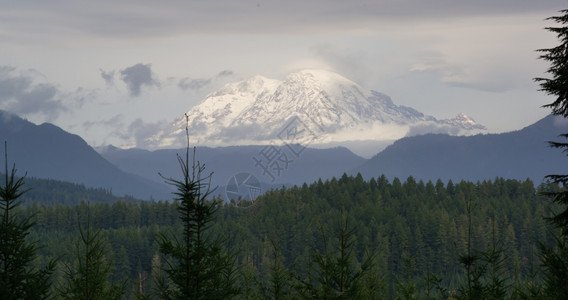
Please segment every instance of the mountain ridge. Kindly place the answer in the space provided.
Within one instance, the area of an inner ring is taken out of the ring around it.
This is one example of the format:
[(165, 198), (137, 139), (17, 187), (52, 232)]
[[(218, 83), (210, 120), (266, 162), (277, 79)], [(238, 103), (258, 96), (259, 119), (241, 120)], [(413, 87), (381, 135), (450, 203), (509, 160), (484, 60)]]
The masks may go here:
[[(0, 140), (7, 143), (8, 164), (15, 164), (20, 176), (26, 174), (31, 177), (52, 179), (81, 184), (94, 188), (104, 188), (119, 196), (129, 195), (142, 199), (148, 199), (152, 196), (162, 198), (168, 196), (170, 190), (136, 175), (126, 173), (103, 158), (79, 136), (67, 132), (51, 123), (45, 123), (38, 125), (34, 124), (6, 111), (0, 110)], [(2, 148), (0, 152), (5, 152)]]
[[(286, 146), (275, 146), (271, 148), (260, 145), (246, 145), (248, 146), (206, 147), (196, 147), (196, 159), (206, 166), (205, 172), (208, 174), (213, 171), (212, 186), (225, 186), (230, 178), (240, 173), (247, 173), (253, 175), (260, 181), (278, 188), (284, 185), (301, 185), (306, 182), (316, 181), (320, 178), (324, 180), (339, 176), (358, 165), (362, 164), (365, 160), (344, 147), (337, 147), (325, 149), (316, 149), (308, 148), (304, 149), (299, 156), (294, 156)], [(158, 172), (166, 177), (179, 173), (179, 166), (173, 158), (179, 154), (185, 155), (186, 149), (160, 149), (156, 150), (130, 149), (111, 148), (99, 149), (102, 156), (110, 162), (127, 172), (137, 174), (151, 180), (164, 181), (158, 176)], [(262, 168), (255, 163), (255, 158), (259, 160), (268, 149), (287, 156), (288, 164), (281, 163), (281, 170), (269, 169), (274, 177), (264, 172)]]
[(452, 180), (456, 181), (465, 180), (473, 181), (482, 180), (489, 180), (499, 177), (522, 180), (529, 178), (535, 182), (542, 182), (546, 175), (557, 172), (561, 174), (567, 172), (563, 168), (566, 162), (566, 158), (559, 150), (548, 147), (547, 141), (557, 140), (559, 135), (568, 131), (568, 121), (550, 115), (534, 123), (519, 130), (497, 134), (480, 134), (472, 136), (451, 136), (444, 134), (430, 134), (403, 138), (392, 144), (360, 166), (354, 169), (352, 173), (362, 173), (365, 178), (376, 177), (383, 174), (391, 178), (404, 178), (411, 176), (418, 180), (435, 180), (440, 179), (444, 181)]

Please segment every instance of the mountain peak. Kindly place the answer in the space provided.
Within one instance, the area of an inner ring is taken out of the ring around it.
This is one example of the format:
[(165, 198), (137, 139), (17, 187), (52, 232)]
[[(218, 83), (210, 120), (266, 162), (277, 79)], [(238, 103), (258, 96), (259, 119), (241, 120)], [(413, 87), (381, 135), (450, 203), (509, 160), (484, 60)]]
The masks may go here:
[[(412, 108), (397, 105), (385, 94), (365, 89), (356, 83), (333, 71), (316, 69), (307, 69), (291, 73), (282, 80), (271, 79), (258, 75), (246, 80), (227, 84), (219, 90), (210, 94), (198, 104), (188, 111), (191, 142), (202, 145), (215, 146), (282, 143), (278, 136), (295, 120), (302, 126), (303, 132), (309, 132), (311, 143), (335, 143), (339, 146), (348, 141), (392, 141), (407, 135), (412, 130), (422, 131), (416, 128), (424, 127), (426, 131), (436, 128), (454, 133), (484, 128), (476, 123), (465, 114), (460, 114), (456, 119), (439, 121)], [(153, 137), (150, 141), (157, 148), (169, 147), (181, 145), (185, 137), (186, 118), (182, 117), (175, 122), (173, 127)]]
[(486, 127), (482, 125), (477, 123), (474, 119), (462, 112), (460, 112), (455, 118), (443, 121), (447, 124), (459, 126), (466, 129), (471, 130), (486, 130)]

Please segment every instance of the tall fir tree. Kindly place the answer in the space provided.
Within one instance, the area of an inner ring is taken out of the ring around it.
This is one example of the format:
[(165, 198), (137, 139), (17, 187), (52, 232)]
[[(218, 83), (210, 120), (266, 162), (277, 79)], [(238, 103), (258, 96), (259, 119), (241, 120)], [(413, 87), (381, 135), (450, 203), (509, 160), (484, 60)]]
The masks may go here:
[[(214, 240), (207, 235), (207, 231), (211, 226), (218, 208), (220, 204), (207, 198), (215, 191), (209, 188), (212, 174), (204, 176), (205, 166), (196, 161), (196, 149), (193, 150), (193, 164), (189, 165), (189, 136), (187, 142), (185, 157), (177, 156), (182, 172), (182, 180), (167, 178), (166, 181), (178, 189), (175, 193), (178, 213), (183, 227), (181, 238), (164, 234), (160, 235), (158, 241), (160, 252), (164, 255), (166, 266), (164, 270), (171, 284), (166, 290), (161, 291), (161, 295), (168, 299), (225, 299), (237, 294), (238, 290), (235, 285), (237, 272), (234, 254), (230, 254), (219, 238)], [(186, 125), (186, 135), (188, 130)]]
[(271, 240), (272, 250), (271, 260), (269, 263), (268, 272), (266, 282), (261, 283), (261, 289), (263, 292), (265, 299), (283, 300), (284, 299), (293, 299), (290, 278), (291, 280), (291, 274), (283, 262), (283, 256), (280, 250), (278, 235), (275, 240)]
[[(560, 235), (556, 237), (556, 243), (551, 248), (540, 242), (541, 260), (544, 271), (544, 291), (548, 298), (555, 299), (568, 299), (568, 293), (568, 258), (568, 174), (553, 174), (546, 177), (562, 188), (559, 190), (546, 192), (560, 208), (558, 212), (547, 219), (560, 230)], [(568, 9), (559, 11), (563, 15), (547, 18), (560, 25), (555, 27), (547, 27), (546, 29), (556, 34), (560, 44), (556, 47), (537, 50), (543, 54), (539, 58), (549, 62), (550, 66), (547, 71), (553, 78), (534, 78), (540, 84), (541, 90), (555, 97), (554, 101), (544, 106), (552, 110), (552, 114), (568, 118)], [(563, 149), (563, 152), (568, 152), (568, 143), (551, 141), (550, 147)], [(563, 133), (561, 137), (568, 139), (568, 133)]]
[[(550, 78), (535, 78), (535, 81), (540, 83), (541, 90), (547, 94), (555, 97), (554, 101), (543, 106), (551, 109), (553, 115), (557, 115), (566, 118), (568, 117), (568, 9), (560, 11), (561, 16), (554, 16), (547, 19), (557, 23), (561, 26), (555, 27), (546, 27), (547, 30), (556, 34), (560, 44), (556, 47), (536, 50), (542, 53), (544, 53), (538, 57), (551, 63), (547, 71), (552, 77)], [(564, 188), (560, 191), (547, 193), (557, 203), (563, 206), (563, 210), (549, 219), (550, 221), (561, 229), (564, 235), (568, 235), (568, 190)], [(568, 174), (553, 174), (546, 177), (563, 187), (568, 187)], [(563, 149), (564, 153), (568, 151), (568, 142), (550, 142), (551, 147)], [(568, 132), (560, 136), (568, 139)]]
[(55, 262), (51, 261), (44, 269), (37, 269), (32, 267), (32, 263), (36, 258), (39, 247), (36, 242), (28, 242), (27, 237), (34, 224), (31, 220), (32, 216), (24, 217), (19, 216), (16, 212), (17, 207), (22, 203), (17, 200), (28, 190), (23, 190), (25, 175), (17, 179), (15, 164), (9, 175), (8, 171), (7, 144), (5, 142), (5, 180), (4, 185), (0, 187), (0, 299), (42, 299), (50, 297), (50, 278), (55, 268)]

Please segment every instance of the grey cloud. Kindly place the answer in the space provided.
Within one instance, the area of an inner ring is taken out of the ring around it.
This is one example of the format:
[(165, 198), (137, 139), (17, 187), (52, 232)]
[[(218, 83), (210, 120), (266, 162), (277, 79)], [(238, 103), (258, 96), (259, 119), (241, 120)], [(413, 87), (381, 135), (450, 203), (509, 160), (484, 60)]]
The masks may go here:
[(12, 98), (15, 98), (24, 93), (32, 84), (32, 79), (25, 77), (13, 77), (5, 76), (6, 74), (1, 75), (5, 75), (0, 78), (0, 101), (5, 102)]
[(234, 73), (230, 70), (223, 70), (216, 75), (210, 78), (204, 78), (194, 79), (187, 77), (182, 79), (178, 82), (178, 86), (184, 90), (198, 90), (210, 84), (217, 79), (221, 79), (232, 76)]
[(144, 85), (149, 87), (154, 86), (159, 87), (159, 82), (154, 79), (153, 73), (151, 69), (151, 64), (142, 64), (140, 63), (124, 69), (120, 71), (121, 76), (121, 80), (125, 82), (132, 96), (139, 96)]
[(73, 100), (71, 106), (76, 108), (77, 107), (81, 107), (86, 103), (92, 101), (96, 99), (98, 95), (96, 90), (87, 89), (82, 87), (78, 87), (73, 93), (64, 96), (67, 98), (72, 98)]
[(146, 122), (139, 118), (132, 122), (128, 127), (129, 136), (135, 138), (136, 147), (145, 148), (153, 146), (147, 139), (159, 133), (168, 123), (164, 121), (160, 121), (153, 123)]
[(107, 86), (114, 86), (114, 77), (115, 71), (109, 71), (107, 72), (101, 69), (100, 70), (100, 74)]
[(221, 72), (217, 74), (217, 77), (225, 77), (232, 76), (234, 74), (233, 71), (229, 70), (225, 70), (221, 71)]
[(184, 78), (179, 81), (178, 86), (184, 90), (198, 90), (210, 84), (211, 83), (211, 79), (198, 79)]
[[(86, 132), (92, 129), (99, 130), (103, 128), (108, 131), (108, 135), (103, 139), (114, 138), (118, 137), (120, 140), (128, 141), (131, 136), (124, 122), (125, 117), (121, 114), (116, 114), (110, 118), (101, 120), (91, 121), (89, 120), (82, 123), (81, 125)], [(103, 142), (102, 145), (108, 144), (107, 142)]]
[(110, 128), (109, 137), (117, 137), (125, 141), (129, 141), (133, 137), (138, 148), (147, 148), (153, 145), (147, 141), (147, 139), (159, 133), (164, 127), (169, 125), (169, 123), (164, 121), (153, 122), (145, 122), (140, 117), (128, 124), (125, 123), (125, 116), (121, 114), (118, 114), (108, 119), (93, 121), (85, 121), (82, 125), (83, 129), (88, 130), (97, 127), (101, 127)]
[(4, 111), (0, 111), (0, 123), (7, 123), (13, 120), (11, 119), (16, 117), (15, 115), (9, 112)]
[(506, 86), (508, 85), (501, 85), (496, 82), (487, 82), (483, 83), (475, 82), (465, 82), (451, 81), (447, 81), (446, 84), (452, 87), (464, 88), (497, 93), (505, 92), (509, 90), (514, 87), (512, 85)]
[(116, 128), (120, 128), (124, 126), (124, 125), (123, 121), (124, 117), (122, 114), (118, 114), (107, 120), (97, 121), (87, 121), (83, 122), (82, 127), (86, 130), (88, 130), (96, 126), (103, 126)]
[(486, 92), (499, 93), (506, 92), (516, 87), (515, 85), (518, 80), (514, 80), (515, 74), (506, 74), (508, 73), (502, 70), (507, 68), (505, 67), (500, 68), (491, 66), (481, 74), (476, 74), (468, 76), (463, 67), (453, 66), (443, 63), (439, 63), (430, 65), (426, 64), (422, 66), (416, 66), (409, 71), (412, 73), (433, 78), (438, 78), (439, 81), (445, 85), (450, 87), (476, 90)]
[(50, 120), (55, 119), (59, 113), (67, 109), (59, 98), (61, 93), (54, 84), (42, 83), (36, 83), (31, 72), (16, 74), (15, 68), (5, 66), (0, 68), (0, 108), (7, 110), (19, 115), (34, 114), (44, 115)]
[(86, 32), (95, 35), (127, 38), (181, 33), (198, 35), (215, 33), (219, 34), (252, 32), (261, 33), (288, 32), (292, 31), (303, 32), (325, 31), (364, 27), (370, 22), (393, 19), (404, 20), (451, 18), (486, 15), (507, 15), (523, 13), (548, 12), (552, 13), (564, 8), (566, 4), (565, 0), (548, 0), (530, 1), (508, 0), (497, 1), (493, 0), (458, 0), (454, 1), (442, 0), (409, 0), (391, 1), (387, 0), (369, 1), (317, 0), (313, 1), (238, 1), (228, 0), (211, 2), (177, 1), (174, 5), (156, 1), (127, 1), (118, 3), (110, 0), (93, 1), (81, 6), (58, 2), (34, 0), (36, 1), (11, 1), (3, 6), (3, 11), (7, 14), (14, 12), (9, 18), (0, 19), (0, 23), (8, 31), (21, 32), (24, 23), (27, 33), (42, 32), (64, 28), (72, 28), (82, 33)]
[(244, 125), (232, 126), (227, 128), (223, 128), (218, 135), (213, 136), (213, 139), (216, 140), (228, 143), (238, 141), (258, 140), (262, 140), (271, 137), (270, 134), (265, 133), (266, 130), (257, 124), (252, 124), (248, 125)]

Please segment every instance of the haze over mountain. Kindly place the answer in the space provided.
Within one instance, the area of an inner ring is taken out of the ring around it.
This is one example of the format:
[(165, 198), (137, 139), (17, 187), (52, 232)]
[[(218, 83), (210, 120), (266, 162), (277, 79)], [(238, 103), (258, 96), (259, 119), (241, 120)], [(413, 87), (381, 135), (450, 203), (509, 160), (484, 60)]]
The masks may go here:
[[(568, 131), (568, 123), (563, 119), (550, 116), (521, 130), (502, 134), (489, 134), (470, 136), (452, 136), (445, 134), (431, 134), (402, 138), (367, 161), (343, 147), (324, 149), (314, 149), (297, 144), (217, 147), (198, 147), (197, 158), (207, 166), (206, 172), (214, 172), (212, 185), (224, 187), (233, 178), (241, 173), (251, 174), (263, 183), (263, 189), (291, 184), (301, 184), (340, 176), (345, 172), (355, 174), (360, 171), (366, 178), (377, 177), (383, 174), (390, 178), (398, 177), (402, 179), (412, 176), (419, 180), (476, 180), (493, 179), (498, 176), (522, 180), (529, 178), (536, 182), (541, 182), (544, 176), (551, 173), (565, 173), (566, 157), (557, 150), (547, 147), (546, 141), (558, 140), (558, 135)], [(167, 149), (151, 151), (139, 149), (120, 149), (110, 146), (100, 150), (102, 157), (77, 135), (70, 134), (51, 124), (35, 125), (12, 114), (0, 111), (0, 140), (8, 141), (8, 156), (10, 164), (15, 163), (20, 175), (27, 173), (30, 177), (55, 179), (111, 190), (116, 195), (132, 195), (141, 199), (148, 199), (152, 196), (159, 199), (171, 199), (172, 187), (165, 184), (159, 172), (168, 177), (178, 178), (180, 173), (175, 154), (184, 154), (186, 149)]]
[[(10, 113), (0, 110), (0, 141), (6, 141), (7, 145), (9, 169), (15, 164), (18, 176), (26, 175), (30, 177), (53, 179), (82, 184), (88, 187), (101, 188), (111, 191), (115, 195), (121, 196), (127, 194), (142, 199), (148, 199), (152, 196), (156, 198), (171, 198), (170, 189), (166, 186), (151, 181), (135, 175), (126, 173), (103, 158), (80, 137), (69, 133), (54, 125), (47, 123), (36, 125)], [(0, 166), (4, 166), (4, 155), (1, 156)], [(4, 154), (4, 143), (0, 152)], [(0, 172), (5, 172), (3, 167)]]
[(462, 112), (455, 119), (439, 120), (409, 107), (395, 105), (387, 95), (375, 91), (367, 90), (354, 82), (336, 73), (322, 70), (303, 70), (289, 75), (282, 81), (256, 76), (247, 80), (228, 84), (219, 90), (210, 94), (197, 105), (191, 108), (184, 117), (179, 118), (169, 127), (145, 142), (149, 149), (182, 147), (186, 142), (185, 128), (187, 123), (191, 144), (211, 146), (254, 145), (265, 144), (299, 144), (315, 147), (346, 146), (356, 153), (369, 157), (397, 139), (407, 136), (428, 133), (471, 134), (485, 130), (484, 126), (477, 123)]
[[(339, 177), (344, 173), (364, 163), (365, 159), (360, 157), (343, 147), (324, 149), (305, 148), (299, 156), (295, 156), (287, 146), (230, 146), (213, 148), (205, 147), (198, 147), (196, 151), (196, 159), (205, 164), (207, 174), (213, 171), (212, 186), (219, 186), (223, 188), (231, 178), (240, 173), (247, 173), (256, 177), (259, 181), (264, 183), (263, 188), (281, 187), (283, 185), (310, 183), (319, 179), (325, 180), (334, 177)], [(153, 181), (160, 182), (165, 181), (158, 175), (158, 171), (166, 177), (178, 177), (180, 173), (179, 164), (175, 158), (177, 154), (185, 156), (185, 149), (166, 149), (151, 151), (139, 149), (121, 149), (113, 147), (99, 150), (103, 157), (123, 170), (130, 173), (137, 174)], [(278, 155), (271, 163), (267, 159), (272, 155), (269, 151)]]
[(441, 134), (429, 134), (404, 138), (397, 141), (354, 170), (352, 173), (361, 172), (365, 178), (376, 177), (384, 174), (391, 179), (395, 177), (402, 179), (412, 176), (417, 180), (434, 180), (441, 179), (445, 181), (451, 179), (455, 181), (466, 180), (470, 181), (489, 180), (499, 177), (523, 180), (529, 178), (536, 183), (542, 182), (545, 176), (551, 174), (565, 174), (567, 161), (565, 155), (560, 150), (548, 147), (547, 141), (561, 141), (560, 134), (568, 132), (568, 121), (562, 118), (549, 116), (533, 124), (517, 131), (499, 134), (481, 134), (473, 136), (452, 136)]

